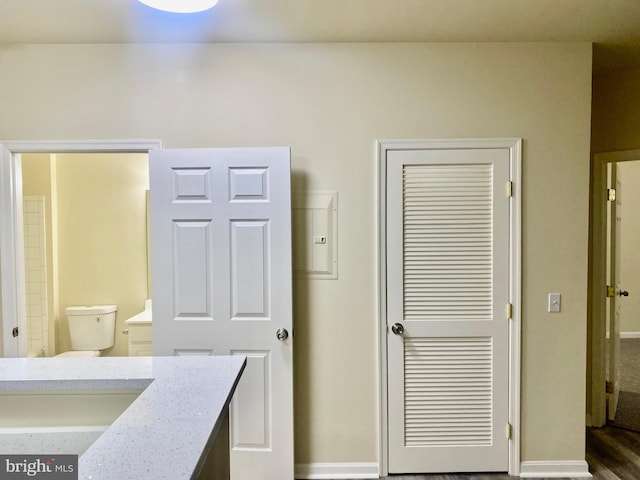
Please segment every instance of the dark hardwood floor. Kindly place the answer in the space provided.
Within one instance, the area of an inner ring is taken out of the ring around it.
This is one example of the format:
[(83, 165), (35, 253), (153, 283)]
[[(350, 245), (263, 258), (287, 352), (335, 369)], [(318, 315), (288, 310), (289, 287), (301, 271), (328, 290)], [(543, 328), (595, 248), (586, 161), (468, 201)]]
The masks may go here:
[(587, 435), (587, 450), (586, 459), (590, 466), (590, 470), (593, 475), (594, 479), (611, 480), (621, 479), (626, 480), (640, 480), (640, 433), (607, 426), (599, 429), (589, 429)]
[[(640, 480), (640, 433), (607, 426), (599, 429), (587, 429), (586, 454), (586, 459), (590, 467), (594, 480)], [(389, 480), (505, 480), (519, 478), (503, 474), (482, 474), (432, 474), (410, 475), (393, 475), (383, 478)]]

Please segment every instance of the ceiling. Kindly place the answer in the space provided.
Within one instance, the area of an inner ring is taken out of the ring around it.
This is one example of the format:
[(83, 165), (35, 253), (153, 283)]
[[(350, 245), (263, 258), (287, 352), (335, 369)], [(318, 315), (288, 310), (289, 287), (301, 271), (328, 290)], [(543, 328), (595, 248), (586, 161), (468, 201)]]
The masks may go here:
[(17, 43), (199, 43), (222, 42), (575, 42), (595, 42), (594, 69), (599, 70), (640, 67), (640, 0), (221, 0), (212, 10), (197, 14), (173, 14), (158, 12), (133, 0), (1, 0), (0, 5), (0, 44)]

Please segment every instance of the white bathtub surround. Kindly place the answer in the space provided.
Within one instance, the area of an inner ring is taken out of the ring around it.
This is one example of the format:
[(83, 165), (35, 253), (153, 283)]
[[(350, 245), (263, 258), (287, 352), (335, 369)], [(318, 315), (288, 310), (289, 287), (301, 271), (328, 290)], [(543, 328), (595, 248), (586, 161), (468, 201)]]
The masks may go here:
[[(229, 402), (247, 361), (244, 356), (212, 356), (208, 357), (128, 357), (68, 358), (0, 358), (0, 398), (21, 392), (43, 393), (62, 392), (124, 391), (143, 390), (137, 398), (79, 458), (79, 478), (97, 480), (189, 479), (195, 477), (205, 463), (217, 432), (225, 433)], [(0, 425), (3, 416), (12, 414), (0, 408)]]
[(29, 356), (46, 356), (49, 351), (49, 322), (47, 292), (46, 236), (45, 219), (45, 196), (23, 196), (24, 247), (25, 263), (25, 284), (27, 319), (27, 347)]

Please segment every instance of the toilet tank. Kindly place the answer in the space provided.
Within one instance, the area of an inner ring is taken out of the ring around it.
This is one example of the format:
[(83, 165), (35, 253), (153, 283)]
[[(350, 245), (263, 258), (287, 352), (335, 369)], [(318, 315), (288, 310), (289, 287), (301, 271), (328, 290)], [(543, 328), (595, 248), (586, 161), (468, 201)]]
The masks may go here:
[(98, 306), (71, 306), (66, 308), (65, 312), (68, 319), (72, 350), (100, 350), (112, 347), (114, 345), (115, 321), (117, 305), (100, 305)]

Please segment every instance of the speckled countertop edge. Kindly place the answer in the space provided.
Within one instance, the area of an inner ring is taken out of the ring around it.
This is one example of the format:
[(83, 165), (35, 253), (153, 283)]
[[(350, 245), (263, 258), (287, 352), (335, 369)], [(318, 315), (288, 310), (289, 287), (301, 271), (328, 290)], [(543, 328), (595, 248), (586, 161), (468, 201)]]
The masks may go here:
[(212, 434), (217, 430), (246, 363), (245, 356), (129, 357), (0, 359), (0, 391), (66, 391), (124, 389), (145, 389), (140, 395), (79, 459), (79, 478), (95, 480), (158, 479), (176, 480), (192, 478), (203, 450), (207, 445)]

